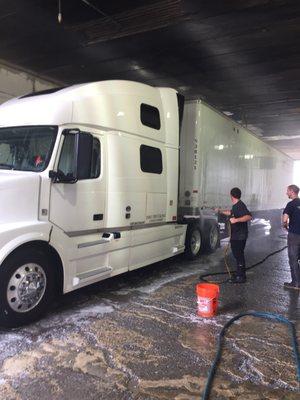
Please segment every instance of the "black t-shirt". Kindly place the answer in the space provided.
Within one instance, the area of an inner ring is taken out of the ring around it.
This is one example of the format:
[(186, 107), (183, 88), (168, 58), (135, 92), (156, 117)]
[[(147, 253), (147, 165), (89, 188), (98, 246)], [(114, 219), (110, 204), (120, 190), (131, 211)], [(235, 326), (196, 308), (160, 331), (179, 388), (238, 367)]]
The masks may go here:
[(300, 235), (300, 200), (299, 198), (295, 198), (287, 204), (283, 212), (283, 214), (287, 214), (289, 217), (289, 232), (294, 233)]
[[(237, 223), (231, 224), (231, 240), (246, 240), (248, 235), (248, 223), (246, 222), (239, 222)], [(232, 207), (231, 213), (232, 211), (231, 217), (239, 218), (248, 215), (252, 216), (251, 215), (250, 211), (249, 211), (244, 203), (240, 200), (236, 203)]]

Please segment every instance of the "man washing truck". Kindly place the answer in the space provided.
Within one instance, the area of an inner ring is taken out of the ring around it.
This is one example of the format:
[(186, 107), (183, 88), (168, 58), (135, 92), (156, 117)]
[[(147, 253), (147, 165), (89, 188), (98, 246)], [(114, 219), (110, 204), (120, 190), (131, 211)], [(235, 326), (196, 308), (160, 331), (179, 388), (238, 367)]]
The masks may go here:
[(292, 281), (283, 283), (285, 288), (292, 289), (300, 290), (300, 267), (299, 263), (300, 249), (300, 210), (299, 187), (293, 184), (288, 186), (286, 194), (291, 201), (287, 203), (287, 204), (283, 212), (282, 219), (283, 225), (288, 231), (288, 254)]
[[(66, 293), (84, 286), (185, 252), (189, 258), (197, 258), (204, 247), (212, 252), (219, 244), (219, 228), (217, 218), (212, 209), (217, 204), (224, 208), (228, 205), (227, 190), (235, 185), (243, 186), (243, 198), (253, 211), (280, 207), (283, 201), (277, 188), (287, 185), (291, 178), (292, 160), (260, 140), (249, 131), (202, 102), (196, 101), (183, 103), (183, 98), (174, 89), (153, 87), (141, 83), (117, 80), (83, 84), (31, 94), (11, 100), (0, 106), (0, 325), (15, 326), (30, 322), (40, 317), (57, 294)], [(269, 185), (276, 180), (275, 188)]]
[(252, 216), (248, 209), (246, 205), (242, 202), (241, 197), (242, 194), (240, 188), (235, 187), (230, 190), (231, 201), (233, 205), (231, 210), (216, 210), (220, 213), (230, 217), (229, 221), (231, 225), (230, 232), (230, 238), (231, 248), (233, 255), (236, 260), (237, 268), (236, 275), (231, 278), (230, 281), (232, 283), (246, 283), (246, 264), (245, 260), (244, 251), (246, 244), (248, 236), (248, 223), (252, 218)]

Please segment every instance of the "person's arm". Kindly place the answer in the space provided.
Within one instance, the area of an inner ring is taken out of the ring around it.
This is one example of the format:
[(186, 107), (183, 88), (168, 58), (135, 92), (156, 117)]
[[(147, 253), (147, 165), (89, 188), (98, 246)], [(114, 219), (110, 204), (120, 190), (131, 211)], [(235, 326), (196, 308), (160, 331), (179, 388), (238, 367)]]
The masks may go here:
[(291, 209), (291, 202), (288, 202), (286, 206), (284, 210), (283, 209), (282, 220), (282, 224), (285, 229), (288, 229), (290, 216), (292, 210)]
[(237, 218), (234, 217), (230, 218), (230, 223), (232, 224), (242, 222), (247, 222), (251, 220), (252, 218), (252, 216), (250, 215), (244, 215), (244, 216)]
[(282, 224), (285, 229), (288, 229), (289, 217), (289, 215), (285, 213), (282, 215)]
[(215, 212), (228, 216), (232, 215), (231, 214), (231, 210), (223, 210), (219, 208), (217, 208), (216, 207)]

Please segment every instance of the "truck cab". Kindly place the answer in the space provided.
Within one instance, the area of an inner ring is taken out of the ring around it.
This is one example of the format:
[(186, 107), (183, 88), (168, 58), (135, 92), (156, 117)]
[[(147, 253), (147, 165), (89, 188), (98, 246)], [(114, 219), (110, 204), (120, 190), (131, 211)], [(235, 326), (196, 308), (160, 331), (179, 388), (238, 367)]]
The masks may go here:
[(140, 83), (123, 81), (107, 81), (79, 85), (25, 96), (9, 101), (0, 107), (0, 186), (1, 190), (0, 233), (0, 325), (15, 326), (35, 320), (44, 312), (54, 296), (151, 263), (182, 253), (185, 247), (186, 224), (177, 222), (178, 173), (179, 167), (179, 116), (177, 91), (166, 88), (154, 88)]

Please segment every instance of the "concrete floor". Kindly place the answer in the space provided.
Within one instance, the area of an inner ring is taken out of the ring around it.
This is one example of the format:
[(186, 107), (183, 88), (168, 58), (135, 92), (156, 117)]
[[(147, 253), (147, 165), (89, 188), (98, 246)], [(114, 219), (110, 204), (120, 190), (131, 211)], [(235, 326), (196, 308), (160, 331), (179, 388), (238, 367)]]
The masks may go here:
[[(200, 318), (196, 314), (195, 286), (200, 273), (223, 269), (224, 240), (221, 249), (211, 255), (205, 255), (195, 262), (188, 262), (182, 258), (165, 261), (134, 272), (120, 276), (64, 296), (41, 321), (20, 329), (0, 331), (0, 399), (60, 400), (166, 399), (200, 399), (205, 385), (208, 370), (214, 357), (217, 336), (224, 324), (237, 313), (249, 310), (276, 312), (296, 323), (299, 337), (299, 292), (286, 290), (282, 287), (283, 282), (290, 279), (286, 250), (270, 258), (262, 265), (249, 272), (247, 283), (242, 285), (222, 284), (218, 316), (211, 319)], [(299, 398), (299, 388), (296, 378), (296, 368), (287, 328), (282, 324), (246, 317), (235, 324), (229, 331), (221, 363), (214, 383), (211, 399), (278, 400)], [(278, 228), (271, 228), (267, 222), (256, 220), (252, 226), (246, 252), (249, 266), (286, 244), (286, 239), (279, 237), (284, 232)]]

